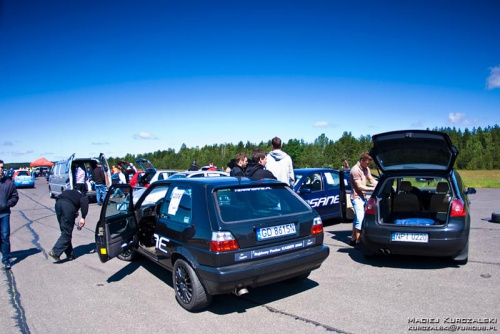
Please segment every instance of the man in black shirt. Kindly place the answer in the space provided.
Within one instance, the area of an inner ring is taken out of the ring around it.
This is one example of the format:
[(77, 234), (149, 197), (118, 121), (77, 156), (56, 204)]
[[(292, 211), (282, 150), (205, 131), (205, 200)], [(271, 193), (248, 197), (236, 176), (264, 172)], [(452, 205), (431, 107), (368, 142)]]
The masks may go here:
[(1, 236), (0, 241), (2, 257), (2, 262), (6, 270), (11, 269), (10, 256), (10, 215), (11, 211), (10, 208), (16, 205), (19, 199), (17, 190), (11, 178), (4, 175), (4, 162), (0, 159), (0, 234)]
[(77, 190), (69, 189), (62, 192), (57, 198), (55, 206), (55, 210), (60, 227), (61, 235), (52, 249), (49, 254), (56, 262), (60, 261), (60, 254), (65, 253), (69, 261), (73, 259), (73, 249), (71, 241), (73, 229), (75, 224), (75, 220), (78, 216), (78, 210), (81, 210), (81, 218), (79, 224), (80, 229), (85, 225), (85, 218), (88, 212), (89, 204), (88, 197)]
[(261, 149), (254, 149), (252, 152), (252, 158), (251, 162), (249, 162), (246, 170), (245, 175), (251, 179), (276, 179), (276, 177), (269, 171), (265, 169), (267, 161), (266, 153)]

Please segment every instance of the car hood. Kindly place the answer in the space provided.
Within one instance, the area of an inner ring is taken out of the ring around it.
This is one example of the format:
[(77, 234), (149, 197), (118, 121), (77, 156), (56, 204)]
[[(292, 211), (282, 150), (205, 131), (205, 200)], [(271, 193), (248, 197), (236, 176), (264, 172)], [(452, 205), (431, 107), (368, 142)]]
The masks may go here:
[(453, 146), (449, 137), (446, 133), (436, 131), (414, 130), (401, 130), (374, 135), (372, 139), (374, 146), (370, 151), (370, 154), (382, 172), (389, 171), (398, 171), (402, 170), (406, 171), (417, 170), (438, 170), (449, 171), (452, 169), (458, 154), (457, 148)]

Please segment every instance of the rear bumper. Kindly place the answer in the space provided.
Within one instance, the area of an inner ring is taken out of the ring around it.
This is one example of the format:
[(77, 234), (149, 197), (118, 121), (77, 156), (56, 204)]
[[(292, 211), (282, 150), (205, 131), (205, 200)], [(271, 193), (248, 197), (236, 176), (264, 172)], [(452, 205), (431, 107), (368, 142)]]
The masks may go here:
[(389, 250), (390, 254), (411, 255), (445, 257), (453, 257), (459, 254), (465, 247), (469, 238), (469, 232), (464, 230), (447, 233), (442, 231), (438, 232), (430, 230), (417, 230), (408, 232), (425, 233), (429, 235), (428, 243), (396, 241), (391, 241), (391, 237), (392, 231), (389, 230), (365, 232), (360, 236), (365, 250), (372, 253), (382, 253), (381, 250)]
[(224, 267), (216, 268), (204, 266), (200, 266), (196, 268), (197, 272), (209, 294), (213, 295), (233, 292), (238, 287), (255, 287), (285, 280), (311, 271), (320, 267), (321, 263), (329, 256), (329, 247), (321, 245), (270, 258), (242, 263)]

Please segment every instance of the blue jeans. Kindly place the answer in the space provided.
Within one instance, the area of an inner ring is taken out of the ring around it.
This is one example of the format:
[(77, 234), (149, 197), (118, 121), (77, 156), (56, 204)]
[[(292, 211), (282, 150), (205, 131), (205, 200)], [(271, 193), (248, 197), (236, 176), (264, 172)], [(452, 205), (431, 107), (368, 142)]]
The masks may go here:
[(359, 231), (361, 231), (363, 219), (364, 219), (366, 199), (357, 198), (355, 199), (351, 199), (351, 203), (352, 203), (355, 215), (355, 217), (353, 223), (355, 229)]
[(95, 184), (96, 196), (96, 200), (98, 204), (102, 204), (106, 195), (106, 186), (103, 184)]
[(0, 218), (1, 247), (2, 259), (2, 263), (6, 263), (10, 258), (10, 214), (6, 214), (6, 215)]

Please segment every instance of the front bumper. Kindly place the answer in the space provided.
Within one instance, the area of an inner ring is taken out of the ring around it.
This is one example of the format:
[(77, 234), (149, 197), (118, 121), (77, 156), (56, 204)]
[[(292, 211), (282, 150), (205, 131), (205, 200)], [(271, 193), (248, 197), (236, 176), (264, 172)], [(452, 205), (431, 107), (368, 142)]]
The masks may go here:
[(255, 287), (269, 284), (281, 281), (307, 273), (315, 269), (319, 268), (322, 263), (329, 255), (329, 248), (323, 245), (308, 248), (298, 251), (260, 260), (246, 262), (224, 267), (216, 268), (204, 266), (198, 266), (196, 269), (199, 276), (208, 293), (212, 295), (228, 293), (233, 292), (236, 288), (245, 287)]

